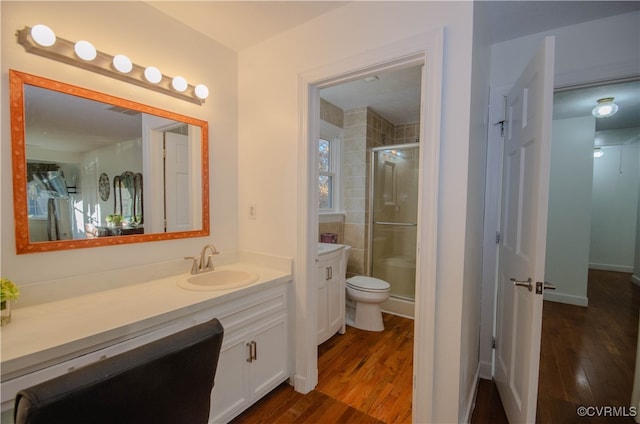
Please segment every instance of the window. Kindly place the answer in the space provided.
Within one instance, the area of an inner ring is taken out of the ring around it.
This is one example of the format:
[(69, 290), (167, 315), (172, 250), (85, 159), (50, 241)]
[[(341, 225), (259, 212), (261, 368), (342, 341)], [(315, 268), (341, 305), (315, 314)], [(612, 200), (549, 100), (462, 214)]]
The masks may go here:
[(320, 138), (319, 143), (319, 207), (321, 211), (334, 211), (337, 207), (337, 189), (336, 191), (337, 183), (337, 144), (328, 140)]

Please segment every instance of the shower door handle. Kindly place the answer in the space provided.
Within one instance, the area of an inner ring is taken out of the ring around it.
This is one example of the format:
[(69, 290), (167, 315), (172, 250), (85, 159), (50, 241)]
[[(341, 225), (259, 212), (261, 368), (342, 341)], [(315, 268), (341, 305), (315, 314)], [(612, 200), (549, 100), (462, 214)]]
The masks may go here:
[(397, 222), (377, 221), (374, 223), (377, 225), (389, 225), (408, 226), (417, 226), (417, 223)]

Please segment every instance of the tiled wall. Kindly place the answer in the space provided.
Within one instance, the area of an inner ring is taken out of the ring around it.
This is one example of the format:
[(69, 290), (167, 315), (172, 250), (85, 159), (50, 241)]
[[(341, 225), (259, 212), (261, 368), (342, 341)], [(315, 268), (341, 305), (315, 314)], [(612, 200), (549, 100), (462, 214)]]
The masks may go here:
[(351, 249), (347, 269), (347, 275), (367, 275), (369, 268), (368, 238), (369, 234), (368, 214), (369, 190), (368, 179), (370, 155), (366, 152), (368, 148), (417, 142), (419, 134), (419, 123), (411, 123), (395, 125), (381, 116), (371, 109), (366, 107), (344, 111), (342, 125), (336, 124), (340, 121), (337, 110), (342, 111), (324, 100), (321, 104), (321, 118), (344, 129), (343, 137), (342, 166), (341, 176), (344, 190), (343, 208), (346, 214), (344, 221), (338, 219), (334, 222), (322, 222), (319, 226), (319, 234), (329, 232), (338, 234), (338, 243), (350, 245)]
[(323, 99), (321, 99), (320, 110), (320, 119), (333, 125), (339, 128), (343, 128), (344, 124), (344, 114), (343, 110), (336, 106), (330, 103)]
[(408, 123), (402, 124), (395, 126), (394, 132), (395, 144), (405, 144), (419, 142), (419, 134), (420, 126), (418, 121), (413, 123)]

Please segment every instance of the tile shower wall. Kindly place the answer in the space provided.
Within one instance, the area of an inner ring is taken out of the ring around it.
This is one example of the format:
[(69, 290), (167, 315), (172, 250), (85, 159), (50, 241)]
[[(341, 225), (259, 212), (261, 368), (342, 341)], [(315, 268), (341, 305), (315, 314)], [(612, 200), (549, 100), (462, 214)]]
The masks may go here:
[(319, 224), (319, 234), (329, 232), (338, 234), (338, 242), (351, 246), (347, 270), (347, 275), (367, 275), (369, 268), (369, 213), (368, 209), (369, 195), (368, 177), (370, 156), (367, 152), (370, 148), (389, 145), (419, 142), (419, 122), (395, 125), (369, 108), (365, 107), (344, 111), (342, 125), (338, 125), (337, 108), (322, 99), (321, 104), (321, 119), (344, 128), (342, 158), (343, 208), (345, 212), (344, 222), (339, 217), (330, 222), (324, 221)]

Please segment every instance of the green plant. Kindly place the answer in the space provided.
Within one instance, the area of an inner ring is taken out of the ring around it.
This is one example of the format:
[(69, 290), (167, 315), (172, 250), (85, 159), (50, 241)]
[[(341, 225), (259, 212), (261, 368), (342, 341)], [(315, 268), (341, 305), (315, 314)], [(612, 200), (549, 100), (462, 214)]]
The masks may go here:
[(121, 222), (122, 222), (123, 217), (119, 214), (110, 214), (106, 216), (106, 222), (111, 223), (117, 224)]
[(4, 302), (8, 300), (16, 299), (20, 294), (18, 286), (10, 280), (6, 278), (0, 278), (0, 302)]

